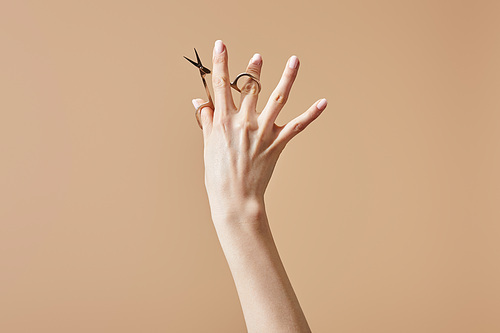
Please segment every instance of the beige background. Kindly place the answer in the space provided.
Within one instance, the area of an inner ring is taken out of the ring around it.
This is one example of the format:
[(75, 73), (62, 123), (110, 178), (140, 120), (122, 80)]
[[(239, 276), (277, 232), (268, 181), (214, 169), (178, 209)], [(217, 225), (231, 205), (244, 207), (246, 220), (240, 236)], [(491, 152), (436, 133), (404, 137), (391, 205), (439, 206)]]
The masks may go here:
[(260, 108), (276, 84), (288, 57), (295, 53), (301, 60), (301, 69), (288, 104), (278, 122), (289, 121), (322, 96), (330, 100), (326, 112), (285, 149), (267, 192), (268, 214), (280, 253), (313, 332), (500, 332), (500, 173), (500, 6), (498, 1), (225, 1), (0, 1), (0, 332), (243, 332), (245, 326), (233, 282), (212, 226), (203, 181), (201, 133), (193, 117), (192, 98), (205, 96), (197, 71), (181, 57), (192, 56), (194, 46), (209, 68), (214, 40), (223, 38), (229, 50), (231, 77), (242, 71), (255, 51), (264, 55)]

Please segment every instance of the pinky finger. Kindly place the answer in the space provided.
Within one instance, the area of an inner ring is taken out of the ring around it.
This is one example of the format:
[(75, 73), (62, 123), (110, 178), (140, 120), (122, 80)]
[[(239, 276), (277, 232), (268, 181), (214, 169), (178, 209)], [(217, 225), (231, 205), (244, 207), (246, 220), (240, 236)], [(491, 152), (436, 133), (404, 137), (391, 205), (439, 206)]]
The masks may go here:
[(327, 99), (321, 99), (315, 103), (306, 111), (285, 125), (282, 129), (278, 135), (276, 139), (276, 144), (280, 145), (288, 143), (290, 140), (303, 130), (323, 112), (327, 105)]

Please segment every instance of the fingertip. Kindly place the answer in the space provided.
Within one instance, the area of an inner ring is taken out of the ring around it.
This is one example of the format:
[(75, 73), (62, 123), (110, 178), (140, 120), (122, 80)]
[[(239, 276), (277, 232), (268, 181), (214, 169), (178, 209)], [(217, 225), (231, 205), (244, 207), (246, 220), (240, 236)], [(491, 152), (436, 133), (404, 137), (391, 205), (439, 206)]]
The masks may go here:
[(200, 104), (198, 101), (198, 99), (192, 99), (192, 103), (195, 108), (196, 110)]
[(215, 44), (214, 45), (214, 53), (217, 54), (221, 54), (224, 50), (225, 46), (222, 40), (216, 40)]
[(250, 63), (256, 65), (261, 65), (262, 63), (262, 57), (259, 53), (255, 53), (252, 58), (251, 57)]
[(293, 55), (289, 60), (288, 63), (288, 67), (291, 69), (295, 69), (297, 68), (299, 64), (299, 60), (297, 56)]
[(322, 99), (318, 102), (316, 106), (319, 111), (323, 111), (326, 107), (328, 103), (326, 99), (324, 98)]

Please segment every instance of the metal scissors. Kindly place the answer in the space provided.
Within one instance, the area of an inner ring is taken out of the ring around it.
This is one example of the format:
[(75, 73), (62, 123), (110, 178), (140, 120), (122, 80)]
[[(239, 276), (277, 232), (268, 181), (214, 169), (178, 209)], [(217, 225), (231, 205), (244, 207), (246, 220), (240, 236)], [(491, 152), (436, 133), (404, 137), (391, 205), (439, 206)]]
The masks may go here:
[[(200, 117), (200, 111), (203, 107), (208, 106), (214, 109), (214, 107), (209, 88), (208, 87), (205, 78), (206, 75), (211, 73), (210, 69), (203, 66), (196, 50), (194, 49), (196, 56), (197, 61), (196, 62), (184, 56), (185, 59), (198, 68), (201, 76), (202, 82), (206, 91), (208, 98), (208, 102), (204, 103), (197, 107), (195, 114), (199, 127), (202, 128)], [(258, 87), (258, 93), (261, 89), (260, 81), (256, 77), (249, 73), (244, 72), (237, 75), (233, 82), (230, 83), (230, 87), (241, 93), (240, 89), (237, 85), (238, 80), (243, 76), (247, 76), (257, 83)]]

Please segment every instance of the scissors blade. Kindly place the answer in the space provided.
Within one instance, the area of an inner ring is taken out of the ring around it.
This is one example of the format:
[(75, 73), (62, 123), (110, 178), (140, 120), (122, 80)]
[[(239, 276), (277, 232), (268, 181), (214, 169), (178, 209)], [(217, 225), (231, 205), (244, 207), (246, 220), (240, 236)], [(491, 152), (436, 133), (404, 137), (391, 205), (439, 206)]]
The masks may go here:
[(200, 68), (200, 65), (195, 62), (194, 61), (190, 59), (185, 56), (183, 57), (196, 67), (199, 68)]
[(211, 73), (210, 69), (207, 68), (203, 66), (201, 66), (200, 70), (204, 72), (205, 74), (209, 74)]
[(183, 57), (187, 60), (192, 64), (199, 69), (202, 74), (209, 74), (211, 73), (210, 69), (207, 68), (202, 65), (201, 61), (197, 52), (195, 48), (195, 55), (196, 53), (197, 62), (195, 62), (185, 56)]
[(198, 63), (200, 67), (200, 70), (204, 72), (205, 74), (209, 74), (212, 72), (209, 69), (203, 66), (196, 49), (195, 47), (194, 49)]
[(200, 67), (203, 67), (202, 63), (197, 52), (196, 48), (194, 48), (194, 49), (196, 56), (197, 61)]

